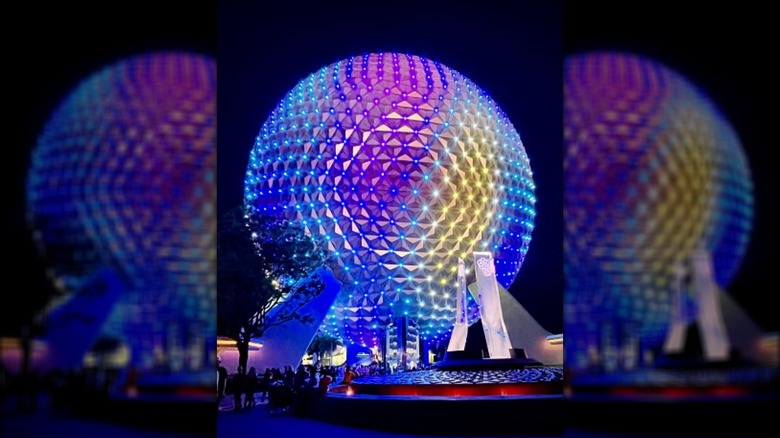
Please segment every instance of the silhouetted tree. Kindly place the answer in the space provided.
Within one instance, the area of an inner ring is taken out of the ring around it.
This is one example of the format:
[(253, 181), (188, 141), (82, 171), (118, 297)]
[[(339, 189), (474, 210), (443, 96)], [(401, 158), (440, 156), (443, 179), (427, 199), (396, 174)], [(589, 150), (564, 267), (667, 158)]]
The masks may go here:
[(250, 215), (242, 205), (225, 212), (218, 222), (217, 260), (218, 268), (217, 331), (219, 335), (228, 337), (236, 341), (239, 354), (239, 365), (243, 370), (247, 369), (249, 343), (252, 338), (261, 338), (268, 330), (291, 321), (313, 323), (313, 317), (301, 310), (324, 290), (325, 284), (319, 272), (329, 263), (328, 252), (316, 236), (308, 235), (301, 224), (271, 215)]

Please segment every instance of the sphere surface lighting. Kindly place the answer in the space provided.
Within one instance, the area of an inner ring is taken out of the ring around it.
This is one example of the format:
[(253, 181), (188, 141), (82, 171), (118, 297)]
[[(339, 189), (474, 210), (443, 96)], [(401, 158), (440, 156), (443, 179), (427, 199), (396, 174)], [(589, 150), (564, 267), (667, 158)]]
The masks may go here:
[(529, 247), (535, 219), (535, 188), (529, 160), (519, 134), (500, 107), (480, 87), (458, 72), (429, 58), (399, 53), (373, 53), (347, 58), (324, 67), (298, 82), (277, 105), (263, 125), (251, 151), (245, 179), (244, 204), (255, 212), (276, 214), (302, 222), (310, 234), (322, 236), (339, 263), (333, 272), (344, 285), (321, 329), (358, 343), (375, 345), (382, 336), (381, 328), (398, 317), (408, 316), (417, 322), (423, 336), (432, 337), (450, 330), (454, 323), (458, 257), (471, 264), (472, 251), (491, 251), (495, 257), (498, 282), (508, 288), (519, 271)]

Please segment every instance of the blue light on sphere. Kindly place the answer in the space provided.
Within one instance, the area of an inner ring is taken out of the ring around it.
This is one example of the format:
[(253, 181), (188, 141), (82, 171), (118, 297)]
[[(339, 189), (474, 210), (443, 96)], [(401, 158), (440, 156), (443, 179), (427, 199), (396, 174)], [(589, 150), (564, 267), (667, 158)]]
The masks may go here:
[(499, 283), (508, 288), (520, 269), (530, 244), (535, 218), (535, 187), (529, 159), (520, 136), (499, 106), (481, 88), (460, 73), (431, 59), (402, 53), (371, 53), (345, 59), (322, 68), (297, 83), (281, 100), (261, 128), (250, 154), (244, 185), (244, 204), (255, 212), (276, 214), (303, 223), (310, 234), (322, 236), (339, 263), (334, 272), (344, 285), (321, 329), (360, 344), (377, 344), (382, 328), (396, 317), (407, 315), (417, 320), (423, 336), (432, 337), (450, 330), (454, 321), (458, 257), (470, 263), (471, 251), (493, 251)]

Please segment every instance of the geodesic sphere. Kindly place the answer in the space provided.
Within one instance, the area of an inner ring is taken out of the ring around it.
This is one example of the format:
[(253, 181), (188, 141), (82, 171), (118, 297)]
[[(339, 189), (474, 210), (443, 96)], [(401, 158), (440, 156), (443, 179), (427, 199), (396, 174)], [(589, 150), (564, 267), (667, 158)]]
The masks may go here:
[(328, 65), (300, 81), (279, 103), (262, 126), (250, 155), (245, 181), (245, 205), (261, 213), (273, 213), (302, 222), (312, 234), (322, 236), (339, 263), (334, 272), (344, 287), (326, 323), (337, 333), (357, 341), (369, 342), (378, 327), (405, 313), (421, 322), (420, 329), (434, 332), (451, 329), (454, 319), (458, 257), (473, 265), (472, 250), (494, 252), (498, 281), (508, 288), (520, 268), (530, 244), (535, 215), (534, 181), (529, 160), (519, 134), (494, 100), (465, 76), (435, 61), (418, 56), (396, 53), (373, 53), (353, 57)]
[(150, 344), (153, 331), (164, 332), (172, 318), (189, 318), (201, 335), (212, 328), (216, 286), (215, 265), (216, 222), (215, 218), (216, 116), (216, 64), (210, 57), (184, 52), (150, 52), (122, 59), (97, 71), (80, 82), (60, 103), (42, 129), (32, 156), (27, 183), (27, 209), (34, 236), (43, 253), (57, 287), (72, 293), (100, 269), (110, 269), (126, 283), (127, 291), (117, 309), (117, 325), (133, 323), (144, 333), (138, 340)]
[(597, 333), (612, 324), (610, 330), (640, 333), (646, 343), (657, 345), (665, 336), (671, 310), (675, 265), (688, 262), (694, 251), (705, 250), (711, 253), (717, 286), (725, 289), (738, 270), (748, 244), (753, 214), (752, 183), (748, 163), (736, 131), (708, 96), (694, 84), (675, 71), (655, 61), (632, 54), (612, 52), (591, 52), (570, 56), (565, 60), (564, 89), (565, 192), (564, 197), (566, 289), (565, 293), (567, 333)]

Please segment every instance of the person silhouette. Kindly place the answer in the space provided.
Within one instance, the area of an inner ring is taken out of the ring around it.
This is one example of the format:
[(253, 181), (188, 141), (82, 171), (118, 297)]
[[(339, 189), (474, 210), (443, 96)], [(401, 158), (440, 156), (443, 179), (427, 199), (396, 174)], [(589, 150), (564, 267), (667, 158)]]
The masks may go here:
[(242, 400), (242, 396), (245, 391), (245, 383), (246, 375), (242, 366), (237, 367), (237, 373), (233, 377), (233, 385), (234, 407), (234, 411), (243, 411)]
[(246, 376), (244, 382), (245, 386), (244, 389), (244, 408), (249, 409), (255, 406), (255, 393), (257, 389), (258, 382), (258, 378), (255, 367), (250, 367), (249, 371)]
[(269, 387), (273, 379), (273, 373), (271, 368), (267, 367), (260, 380), (259, 390), (261, 394), (260, 397), (260, 401), (261, 403), (265, 402), (266, 398), (268, 397), (268, 393)]
[(226, 368), (222, 364), (220, 359), (218, 362), (218, 366), (217, 370), (218, 374), (218, 402), (222, 402), (226, 395), (225, 393), (228, 376), (228, 372)]

